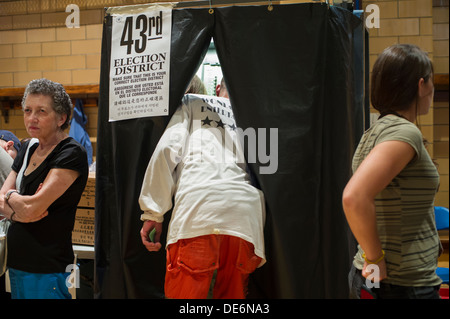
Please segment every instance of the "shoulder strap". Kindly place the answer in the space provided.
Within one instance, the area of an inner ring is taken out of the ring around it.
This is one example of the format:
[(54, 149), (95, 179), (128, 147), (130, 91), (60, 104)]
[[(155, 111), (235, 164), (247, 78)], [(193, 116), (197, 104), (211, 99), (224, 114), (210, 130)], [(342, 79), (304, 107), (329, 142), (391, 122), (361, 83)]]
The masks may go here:
[(20, 188), (24, 172), (27, 166), (29, 150), (33, 144), (40, 142), (39, 141), (37, 138), (32, 138), (29, 142), (26, 152), (24, 157), (22, 166), (17, 176), (16, 181), (16, 189), (20, 191)]

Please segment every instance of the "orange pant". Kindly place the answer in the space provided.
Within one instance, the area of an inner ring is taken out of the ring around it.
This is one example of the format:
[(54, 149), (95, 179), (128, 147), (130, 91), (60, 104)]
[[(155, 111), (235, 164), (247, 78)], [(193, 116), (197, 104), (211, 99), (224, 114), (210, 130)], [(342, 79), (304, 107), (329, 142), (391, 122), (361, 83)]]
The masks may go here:
[(252, 244), (238, 237), (223, 235), (208, 235), (187, 239), (183, 239), (174, 244), (169, 245), (167, 249), (167, 264), (165, 282), (165, 294), (167, 298), (176, 299), (206, 299), (214, 272), (217, 268), (217, 272), (213, 292), (213, 298), (232, 299), (243, 299), (246, 295), (249, 274), (253, 272), (260, 263), (262, 259), (254, 254), (254, 248)]

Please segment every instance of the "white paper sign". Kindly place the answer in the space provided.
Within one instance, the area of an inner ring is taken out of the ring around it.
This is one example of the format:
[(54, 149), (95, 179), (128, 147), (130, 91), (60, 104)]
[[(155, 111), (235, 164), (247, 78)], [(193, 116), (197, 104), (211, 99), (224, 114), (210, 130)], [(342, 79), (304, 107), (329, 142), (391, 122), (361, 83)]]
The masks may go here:
[(158, 7), (131, 14), (113, 14), (110, 73), (109, 108), (109, 121), (114, 121), (155, 116), (168, 115), (170, 75), (170, 55), (172, 12), (171, 8)]

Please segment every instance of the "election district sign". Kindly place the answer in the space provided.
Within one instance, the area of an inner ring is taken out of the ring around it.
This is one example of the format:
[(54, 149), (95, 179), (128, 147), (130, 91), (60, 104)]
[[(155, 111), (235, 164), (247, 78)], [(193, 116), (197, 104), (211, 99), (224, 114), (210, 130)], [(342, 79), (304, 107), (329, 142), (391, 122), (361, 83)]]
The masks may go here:
[(170, 63), (170, 55), (172, 12), (170, 7), (154, 6), (137, 12), (112, 14), (112, 35), (110, 75), (109, 112), (109, 121), (114, 121), (154, 116), (168, 115)]

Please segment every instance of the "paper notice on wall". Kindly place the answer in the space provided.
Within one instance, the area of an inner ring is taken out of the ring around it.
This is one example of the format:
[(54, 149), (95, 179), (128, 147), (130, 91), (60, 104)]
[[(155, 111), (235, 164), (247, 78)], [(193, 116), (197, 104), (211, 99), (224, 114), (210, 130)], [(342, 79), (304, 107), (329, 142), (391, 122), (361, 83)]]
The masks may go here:
[(112, 37), (111, 50), (109, 104), (109, 121), (115, 121), (147, 117), (168, 115), (170, 75), (170, 55), (172, 12), (172, 7), (153, 6), (142, 10), (133, 10), (128, 13), (121, 12), (112, 14)]

